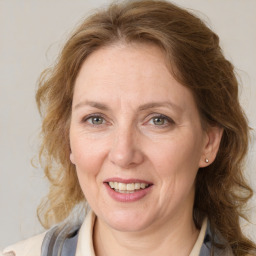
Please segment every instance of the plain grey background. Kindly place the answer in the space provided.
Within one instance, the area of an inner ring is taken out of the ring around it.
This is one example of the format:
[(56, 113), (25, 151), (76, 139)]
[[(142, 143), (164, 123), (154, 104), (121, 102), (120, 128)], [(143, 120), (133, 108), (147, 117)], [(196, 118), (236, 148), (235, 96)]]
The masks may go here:
[[(38, 135), (40, 128), (40, 119), (36, 106), (34, 98), (37, 80), (42, 70), (53, 63), (70, 32), (81, 20), (85, 16), (91, 13), (92, 9), (102, 7), (111, 1), (105, 0), (0, 0), (0, 248), (43, 231), (36, 217), (36, 209), (41, 199), (47, 193), (47, 183), (44, 179), (43, 170), (31, 166), (31, 159), (37, 155), (39, 144)], [(248, 116), (251, 128), (256, 129), (256, 41), (256, 0), (174, 0), (173, 2), (185, 7), (192, 9), (209, 24), (209, 26), (219, 34), (224, 52), (227, 58), (233, 62), (241, 79), (242, 89), (240, 95), (242, 104)], [(256, 174), (255, 170), (256, 162), (255, 131), (246, 166), (246, 173), (254, 189), (256, 189)], [(256, 241), (256, 226), (242, 223), (243, 227), (248, 234)], [(256, 225), (256, 197), (251, 202), (250, 218)]]

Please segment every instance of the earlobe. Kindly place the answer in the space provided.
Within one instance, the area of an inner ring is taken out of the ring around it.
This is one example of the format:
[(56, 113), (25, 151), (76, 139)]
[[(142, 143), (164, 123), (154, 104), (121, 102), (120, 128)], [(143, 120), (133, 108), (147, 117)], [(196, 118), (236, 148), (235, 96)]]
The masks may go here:
[(215, 159), (218, 152), (222, 136), (223, 132), (223, 128), (222, 128), (218, 126), (210, 126), (207, 131), (206, 134), (206, 140), (205, 144), (200, 161), (199, 166), (200, 168), (209, 166), (210, 164), (214, 162)]
[(75, 162), (73, 153), (71, 151), (70, 156), (70, 160), (75, 166)]

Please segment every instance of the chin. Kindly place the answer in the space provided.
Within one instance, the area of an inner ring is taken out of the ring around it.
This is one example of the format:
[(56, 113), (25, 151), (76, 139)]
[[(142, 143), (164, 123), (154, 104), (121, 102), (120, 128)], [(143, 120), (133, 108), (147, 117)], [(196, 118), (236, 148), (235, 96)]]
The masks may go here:
[(124, 232), (138, 232), (148, 228), (152, 222), (149, 217), (144, 212), (130, 211), (126, 211), (128, 210), (124, 211), (112, 212), (107, 216), (103, 217), (106, 224), (112, 228), (119, 231)]

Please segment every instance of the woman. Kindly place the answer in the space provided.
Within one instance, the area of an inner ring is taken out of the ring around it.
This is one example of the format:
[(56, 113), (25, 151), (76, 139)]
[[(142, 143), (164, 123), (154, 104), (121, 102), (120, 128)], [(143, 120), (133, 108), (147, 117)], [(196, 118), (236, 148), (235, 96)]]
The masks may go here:
[[(47, 232), (29, 240), (7, 248), (3, 254), (24, 255), (185, 255), (256, 255), (256, 246), (244, 236), (239, 225), (239, 217), (245, 217), (242, 210), (252, 194), (252, 190), (244, 180), (242, 166), (248, 145), (248, 125), (238, 100), (238, 85), (231, 63), (225, 59), (220, 49), (218, 37), (199, 19), (188, 12), (168, 2), (150, 1), (131, 1), (121, 4), (113, 4), (107, 10), (98, 12), (84, 21), (67, 42), (55, 67), (42, 73), (36, 97), (39, 109), (44, 118), (42, 129), (43, 139), (40, 156), (47, 176), (51, 184), (49, 195), (41, 205), (38, 212), (42, 224), (47, 228), (54, 226)], [(82, 225), (79, 220), (82, 215), (75, 217), (79, 205), (84, 209), (85, 198), (90, 208)]]

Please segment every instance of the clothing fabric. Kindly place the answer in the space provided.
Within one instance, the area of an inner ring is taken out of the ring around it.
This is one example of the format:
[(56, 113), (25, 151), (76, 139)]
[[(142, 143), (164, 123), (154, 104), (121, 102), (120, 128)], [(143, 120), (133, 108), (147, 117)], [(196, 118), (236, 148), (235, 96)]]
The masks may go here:
[(13, 245), (6, 248), (2, 253), (0, 251), (0, 256), (41, 256), (41, 252), (42, 242), (45, 236), (46, 236), (46, 232), (28, 239), (24, 241), (19, 242)]
[[(55, 227), (48, 231), (48, 232), (33, 238), (9, 247), (4, 250), (3, 256), (95, 256), (92, 237), (95, 220), (95, 215), (91, 210), (87, 215), (82, 225), (71, 226), (69, 225)], [(189, 256), (210, 256), (211, 246), (212, 248), (211, 239), (211, 233), (209, 224), (206, 218), (203, 222), (198, 238)], [(233, 255), (230, 248), (221, 251), (216, 249), (214, 255), (221, 256), (229, 256)]]

